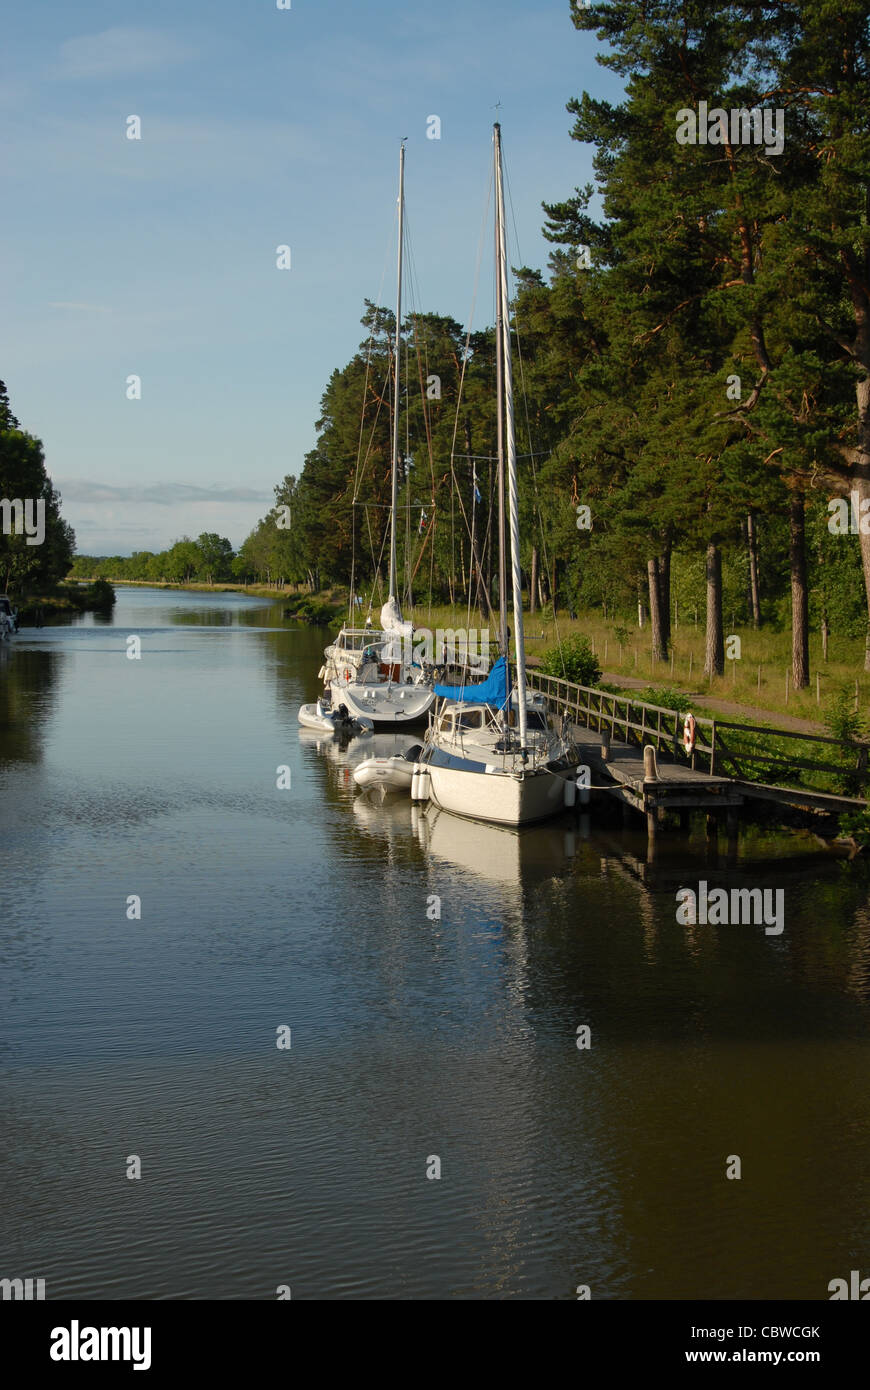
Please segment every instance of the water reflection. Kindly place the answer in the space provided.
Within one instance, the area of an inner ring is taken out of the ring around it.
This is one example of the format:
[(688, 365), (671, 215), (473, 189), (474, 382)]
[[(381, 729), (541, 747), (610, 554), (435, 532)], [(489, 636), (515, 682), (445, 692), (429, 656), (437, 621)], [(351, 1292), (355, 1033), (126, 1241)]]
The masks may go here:
[[(24, 635), (0, 667), (0, 811), (4, 848), (0, 937), (4, 1080), (0, 1093), (0, 1256), (46, 1275), (52, 1296), (271, 1298), (285, 1277), (298, 1297), (569, 1297), (581, 1281), (598, 1297), (825, 1297), (828, 1278), (855, 1266), (869, 1231), (870, 914), (865, 867), (839, 865), (802, 837), (745, 827), (736, 869), (710, 863), (702, 824), (688, 836), (661, 834), (656, 863), (648, 863), (644, 827), (595, 802), (588, 812), (517, 832), (358, 792), (350, 772), (362, 757), (396, 751), (413, 733), (341, 741), (298, 727), (296, 709), (316, 696), (325, 633), (284, 624), (277, 606), (235, 596), (123, 591), (109, 625), (88, 620)], [(700, 880), (784, 889), (787, 915), (781, 938), (752, 927), (680, 926), (675, 891)], [(146, 1144), (151, 1174), (132, 1211), (117, 1159)], [(743, 1185), (723, 1180), (725, 1155), (744, 1155)], [(273, 1044), (278, 1023), (293, 1025), (293, 1050), (280, 1055)], [(142, 661), (125, 659), (125, 633), (143, 635)], [(430, 1153), (443, 1160), (441, 1183), (424, 1178)], [(141, 895), (142, 921), (127, 919), (128, 894)], [(279, 792), (274, 769), (287, 764), (293, 787)], [(578, 1026), (591, 1028), (591, 1048), (576, 1048)]]

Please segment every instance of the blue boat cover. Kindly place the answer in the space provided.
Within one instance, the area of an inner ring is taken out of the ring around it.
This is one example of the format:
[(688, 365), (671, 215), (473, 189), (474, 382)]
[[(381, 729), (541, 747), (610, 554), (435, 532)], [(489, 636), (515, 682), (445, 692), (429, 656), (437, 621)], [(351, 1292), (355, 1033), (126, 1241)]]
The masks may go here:
[(456, 686), (434, 685), (434, 691), (438, 697), (450, 700), (478, 701), (492, 705), (500, 709), (506, 706), (508, 698), (508, 668), (506, 658), (500, 657), (493, 665), (487, 677), (482, 683)]

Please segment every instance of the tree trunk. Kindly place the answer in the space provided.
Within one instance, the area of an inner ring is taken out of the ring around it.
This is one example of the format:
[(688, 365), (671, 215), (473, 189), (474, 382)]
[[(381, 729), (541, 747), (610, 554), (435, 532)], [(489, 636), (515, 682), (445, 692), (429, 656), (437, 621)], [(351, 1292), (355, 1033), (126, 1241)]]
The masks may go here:
[(551, 596), (552, 600), (553, 616), (555, 620), (557, 609), (557, 562), (554, 557), (552, 569), (552, 589)]
[(709, 679), (714, 675), (722, 675), (724, 671), (724, 637), (723, 633), (721, 553), (716, 545), (711, 543), (707, 548), (706, 555), (706, 624), (704, 673)]
[(855, 466), (851, 486), (858, 494), (859, 540), (861, 551), (867, 608), (867, 624), (865, 634), (865, 650), (864, 671), (870, 671), (870, 534), (864, 534), (862, 502), (870, 497), (870, 375), (866, 374), (870, 355), (870, 322), (866, 313), (866, 291), (863, 286), (852, 294), (858, 294), (861, 300), (859, 337), (860, 343), (859, 360), (864, 369), (856, 384), (856, 395), (858, 419)]
[[(870, 477), (855, 476), (853, 488), (858, 494), (859, 540), (861, 551), (868, 614), (865, 635), (865, 648), (864, 671), (870, 671), (870, 534), (864, 534), (865, 509), (860, 504), (870, 497)], [(866, 510), (870, 514), (870, 507)]]
[(657, 559), (657, 582), (661, 623), (662, 637), (666, 656), (671, 638), (671, 542), (668, 538), (664, 551)]
[(531, 560), (530, 595), (530, 616), (534, 616), (536, 609), (536, 595), (538, 579), (538, 552), (537, 547), (533, 547)]
[(805, 542), (805, 504), (802, 496), (793, 496), (789, 505), (789, 543), (792, 609), (792, 679), (795, 690), (809, 685), (809, 644), (808, 599)]
[(648, 581), (652, 636), (652, 650), (655, 660), (666, 660), (668, 654), (662, 614), (659, 560), (655, 557), (648, 560)]
[(754, 514), (750, 512), (747, 517), (746, 528), (749, 564), (749, 591), (751, 616), (754, 629), (759, 629), (761, 625), (761, 617), (758, 560), (757, 534)]

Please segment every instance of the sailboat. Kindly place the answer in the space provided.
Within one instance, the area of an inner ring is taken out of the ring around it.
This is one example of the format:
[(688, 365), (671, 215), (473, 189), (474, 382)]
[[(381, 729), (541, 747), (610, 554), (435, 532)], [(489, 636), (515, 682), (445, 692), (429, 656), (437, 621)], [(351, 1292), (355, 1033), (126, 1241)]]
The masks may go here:
[(375, 725), (396, 727), (425, 719), (435, 701), (431, 674), (407, 655), (412, 649), (413, 624), (403, 620), (397, 594), (397, 522), (399, 454), (399, 411), (401, 376), (401, 326), (403, 271), (405, 141), (400, 146), (398, 213), (398, 253), (391, 463), (390, 549), (389, 596), (380, 613), (381, 629), (348, 627), (341, 630), (335, 643), (326, 649), (323, 676), (333, 705), (344, 704), (352, 718), (372, 720)]
[(501, 656), (482, 685), (458, 687), (435, 686), (435, 694), (445, 701), (431, 722), (412, 782), (412, 801), (428, 801), (453, 813), (498, 824), (516, 826), (541, 820), (574, 803), (576, 782), (570, 743), (550, 724), (545, 699), (527, 689), (519, 540), (518, 476), (514, 416), (500, 123), (494, 125), (496, 205), (497, 366), (499, 426), (498, 437), (500, 512), (503, 518), (505, 455), (507, 466), (516, 678), (512, 682), (509, 667), (505, 618), (505, 558), (504, 525), (500, 524), (500, 598)]

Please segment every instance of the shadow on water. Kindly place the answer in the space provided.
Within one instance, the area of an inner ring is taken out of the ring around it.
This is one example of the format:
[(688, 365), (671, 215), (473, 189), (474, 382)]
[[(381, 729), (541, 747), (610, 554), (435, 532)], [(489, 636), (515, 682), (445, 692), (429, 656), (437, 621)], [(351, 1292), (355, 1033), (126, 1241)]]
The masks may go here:
[(58, 690), (67, 657), (63, 650), (17, 650), (6, 644), (0, 644), (0, 763), (32, 763), (40, 760), (43, 735), (55, 709)]

